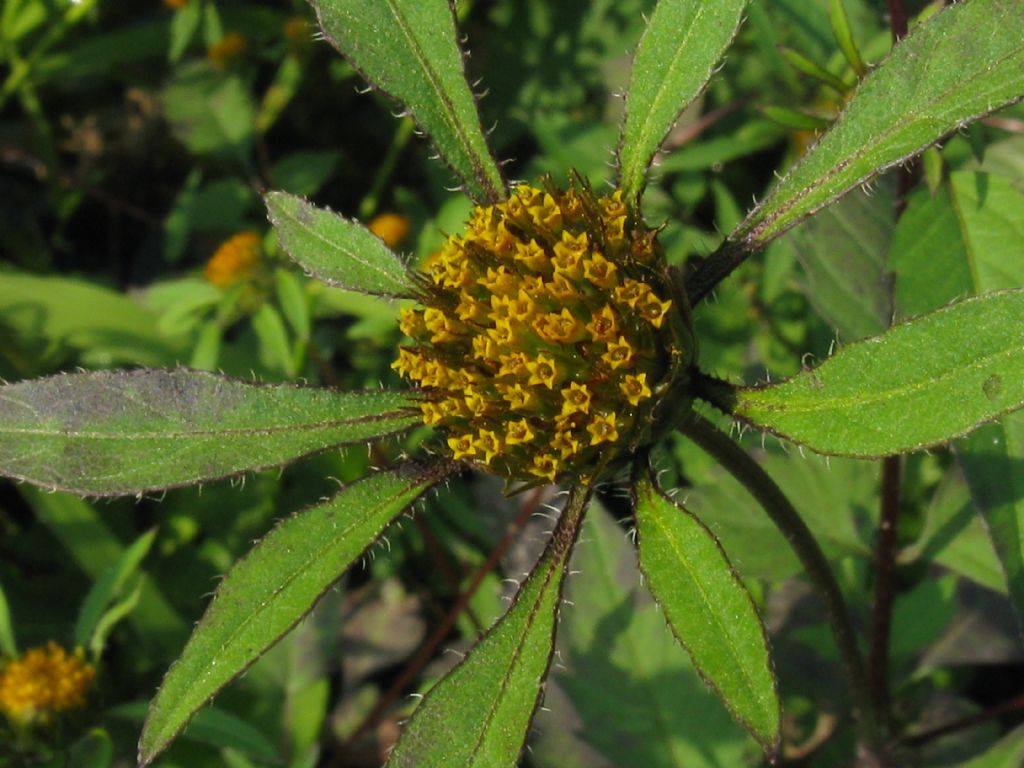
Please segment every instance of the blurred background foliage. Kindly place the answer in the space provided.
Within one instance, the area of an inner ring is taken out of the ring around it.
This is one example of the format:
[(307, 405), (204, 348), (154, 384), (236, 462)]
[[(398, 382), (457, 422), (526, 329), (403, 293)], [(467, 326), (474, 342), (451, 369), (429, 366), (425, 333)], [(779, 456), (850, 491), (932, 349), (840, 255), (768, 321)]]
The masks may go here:
[[(288, 264), (267, 225), (260, 193), (281, 188), (362, 220), (413, 263), (425, 260), (470, 211), (448, 173), (388, 99), (365, 92), (356, 72), (316, 37), (309, 9), (298, 0), (4, 1), (0, 19), (0, 378), (11, 381), (77, 368), (186, 365), (241, 377), (355, 388), (399, 383), (389, 368), (398, 338), (395, 303), (324, 287)], [(146, 703), (204, 607), (219, 575), (277, 520), (410, 447), (390, 444), (311, 457), (286, 469), (148, 498), (98, 502), (0, 484), (0, 651), (8, 658), (51, 641), (80, 651), (97, 672), (86, 706), (28, 726), (8, 715), (0, 724), (0, 765), (130, 766)], [(424, 689), (442, 673), (493, 621), (537, 553), (541, 494), (504, 499), (487, 479), (461, 479), (425, 502), (431, 513), (404, 519), (303, 623), (197, 718), (159, 766), (378, 766), (412, 705), (406, 694)], [(895, 224), (892, 179), (851, 195), (745, 264), (696, 315), (704, 369), (749, 383), (794, 373), (811, 358), (962, 295), (962, 277), (938, 265), (951, 249), (978, 248), (1010, 285), (1024, 284), (1024, 260), (1005, 246), (1024, 238), (1024, 108), (1016, 106), (965, 130), (925, 157), (923, 179)], [(1022, 652), (997, 561), (951, 453), (937, 450), (906, 461), (894, 636), (893, 696), (908, 765), (995, 768), (1022, 764)], [(626, 536), (627, 506), (612, 488), (592, 512), (573, 566), (589, 578), (570, 582), (556, 667), (524, 766), (760, 766), (759, 751), (687, 666), (654, 606), (643, 598)], [(857, 80), (831, 29), (825, 0), (762, 0), (752, 4), (738, 40), (707, 92), (683, 116), (666, 143), (646, 202), (673, 264), (691, 265), (711, 251), (757, 196), (807, 148)], [(611, 162), (631, 59), (650, 0), (479, 0), (458, 3), (483, 119), (509, 178), (527, 180), (576, 168), (599, 188), (614, 178)], [(792, 554), (749, 496), (701, 453), (681, 440), (660, 459), (691, 507), (720, 537), (768, 622), (786, 707), (784, 765), (833, 766), (850, 749), (851, 729), (834, 714), (847, 710), (831, 640)], [(751, 435), (749, 442), (819, 535), (861, 622), (869, 612), (871, 551), (880, 475), (875, 463), (811, 458)], [(846, 0), (852, 34), (868, 64), (886, 55), (891, 39), (882, 0)], [(944, 735), (930, 728), (976, 716), (978, 723)], [(828, 72), (830, 81), (810, 76), (801, 56)]]

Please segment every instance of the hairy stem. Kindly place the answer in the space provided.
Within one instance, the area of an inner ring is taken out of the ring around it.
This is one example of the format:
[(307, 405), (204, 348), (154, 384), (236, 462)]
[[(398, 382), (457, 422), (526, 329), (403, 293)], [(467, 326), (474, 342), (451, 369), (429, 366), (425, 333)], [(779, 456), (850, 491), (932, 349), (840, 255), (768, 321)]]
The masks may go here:
[(829, 625), (836, 643), (853, 700), (863, 746), (874, 759), (874, 764), (882, 765), (882, 747), (863, 662), (849, 612), (839, 586), (817, 541), (796, 510), (770, 476), (735, 442), (704, 417), (694, 414), (694, 418), (683, 428), (683, 432), (716, 460), (752, 494), (784, 536), (803, 565), (826, 610)]

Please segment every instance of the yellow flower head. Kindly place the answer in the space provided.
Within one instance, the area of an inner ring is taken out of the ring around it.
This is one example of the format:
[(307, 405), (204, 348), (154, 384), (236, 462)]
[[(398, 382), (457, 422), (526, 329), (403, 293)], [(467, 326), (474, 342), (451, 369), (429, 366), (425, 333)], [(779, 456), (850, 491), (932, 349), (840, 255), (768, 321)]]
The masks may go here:
[[(402, 243), (408, 235), (410, 226), (408, 218), (402, 215), (394, 213), (382, 213), (371, 219), (367, 224), (367, 228), (381, 239), (388, 247), (393, 248)], [(305, 21), (300, 18), (300, 22), (304, 25)]]
[(263, 251), (262, 240), (256, 231), (244, 231), (233, 236), (219, 246), (205, 266), (204, 275), (208, 281), (221, 288), (227, 288), (252, 276), (260, 265)]
[(552, 481), (567, 473), (583, 477), (610, 464), (651, 439), (660, 394), (669, 375), (678, 376), (680, 358), (691, 364), (688, 322), (674, 308), (675, 295), (666, 274), (651, 265), (660, 254), (653, 232), (631, 219), (619, 192), (599, 197), (578, 180), (568, 192), (547, 183), (543, 189), (520, 185), (506, 202), (474, 208), (464, 233), (450, 237), (425, 268), (420, 308), (403, 310), (400, 327), (414, 342), (401, 350), (393, 368), (423, 389), (426, 400), (422, 408), (424, 421), (442, 431), (454, 458), (478, 463), (511, 480)]
[(0, 709), (11, 722), (20, 725), (47, 724), (61, 713), (83, 707), (95, 677), (95, 670), (83, 660), (81, 653), (70, 654), (52, 640), (46, 647), (30, 649), (17, 659), (0, 668)]

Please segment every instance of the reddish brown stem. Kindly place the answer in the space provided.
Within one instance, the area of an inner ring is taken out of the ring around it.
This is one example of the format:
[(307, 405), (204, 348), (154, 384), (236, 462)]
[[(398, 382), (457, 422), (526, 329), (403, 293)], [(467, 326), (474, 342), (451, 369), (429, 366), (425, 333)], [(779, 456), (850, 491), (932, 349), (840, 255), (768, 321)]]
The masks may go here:
[(402, 694), (415, 677), (434, 655), (437, 649), (450, 632), (457, 618), (465, 609), (487, 575), (493, 571), (521, 528), (536, 511), (544, 488), (537, 488), (529, 496), (515, 519), (483, 565), (478, 569), (466, 590), (461, 594), (443, 619), (421, 646), (399, 675), (348, 739), (344, 742), (331, 766), (340, 766), (344, 757), (379, 720)]
[(903, 742), (908, 746), (920, 746), (945, 736), (1003, 716), (1019, 712), (1024, 712), (1024, 695), (1021, 695), (990, 709), (946, 723), (907, 737)]
[(908, 16), (902, 0), (887, 0), (890, 19), (890, 26), (894, 40), (897, 41), (906, 36), (908, 31)]

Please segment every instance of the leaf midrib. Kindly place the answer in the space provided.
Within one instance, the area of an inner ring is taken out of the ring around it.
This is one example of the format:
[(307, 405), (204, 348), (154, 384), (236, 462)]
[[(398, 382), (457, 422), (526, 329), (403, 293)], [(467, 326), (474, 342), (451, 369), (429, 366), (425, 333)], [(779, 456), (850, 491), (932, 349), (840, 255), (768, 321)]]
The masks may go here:
[(148, 440), (155, 439), (180, 440), (218, 437), (268, 435), (310, 431), (321, 431), (341, 427), (405, 418), (415, 421), (414, 414), (406, 411), (394, 411), (388, 413), (334, 420), (254, 428), (216, 428), (187, 431), (131, 432), (112, 433), (33, 428), (16, 429), (10, 428), (0, 428), (0, 435), (39, 436), (68, 439), (97, 440)]
[[(299, 216), (281, 208), (282, 215), (297, 225), (300, 230), (321, 243), (331, 248), (339, 251), (352, 261), (385, 278), (395, 288), (400, 286), (407, 292), (409, 287), (402, 278), (408, 274), (402, 266), (400, 261), (396, 258), (393, 262), (399, 272), (394, 272), (379, 265), (375, 262), (360, 257), (357, 250), (349, 248), (335, 240), (333, 240), (322, 234), (314, 227), (300, 220)], [(323, 213), (303, 201), (297, 200), (300, 205), (307, 206), (314, 209), (315, 213)], [(348, 225), (362, 228), (359, 224), (342, 219)], [(385, 245), (385, 250), (388, 254), (394, 255)], [(394, 294), (401, 297), (407, 294)], [(338, 267), (334, 267), (339, 271), (343, 271)]]
[[(711, 602), (689, 559), (685, 555), (684, 551), (678, 547), (670, 529), (663, 522), (660, 514), (656, 512), (653, 516), (654, 524), (662, 533), (680, 562), (682, 562), (690, 577), (691, 582), (696, 585), (706, 608), (706, 613), (710, 614), (714, 623), (719, 631), (719, 635), (725, 638), (730, 654), (734, 660), (734, 667), (740, 673), (739, 678), (754, 702), (761, 703), (761, 698), (755, 690), (747, 674), (742, 671), (744, 655), (736, 648), (734, 639), (715, 611), (709, 609)], [(651, 487), (644, 490), (649, 500), (657, 503), (662, 501), (661, 497)], [(689, 651), (690, 647), (685, 641), (672, 624), (673, 631)], [(683, 514), (688, 514), (684, 509)]]
[(406, 39), (413, 53), (427, 78), (429, 86), (433, 89), (444, 109), (440, 114), (453, 132), (470, 162), (478, 182), (487, 196), (494, 201), (500, 197), (497, 190), (484, 167), (477, 162), (477, 154), (461, 122), (456, 116), (455, 110), (447, 91), (440, 85), (440, 79), (428, 60), (423, 54), (418, 41), (413, 34), (404, 16), (398, 9), (394, 0), (385, 0), (401, 32)]
[[(825, 411), (845, 410), (854, 407), (860, 407), (897, 399), (925, 388), (934, 383), (936, 389), (951, 378), (963, 376), (972, 371), (986, 366), (991, 361), (1022, 355), (1020, 347), (1012, 347), (1006, 350), (979, 358), (967, 366), (919, 381), (885, 390), (861, 397), (851, 396), (809, 400), (790, 396), (781, 403), (768, 401), (760, 397), (763, 393), (780, 394), (798, 383), (802, 385), (802, 380), (793, 380), (794, 384), (784, 383), (775, 388), (746, 390), (741, 396), (741, 400), (737, 410), (745, 410), (744, 405), (753, 405), (755, 411), (760, 407), (764, 412), (790, 414), (804, 414)], [(813, 376), (813, 372), (805, 375)]]

